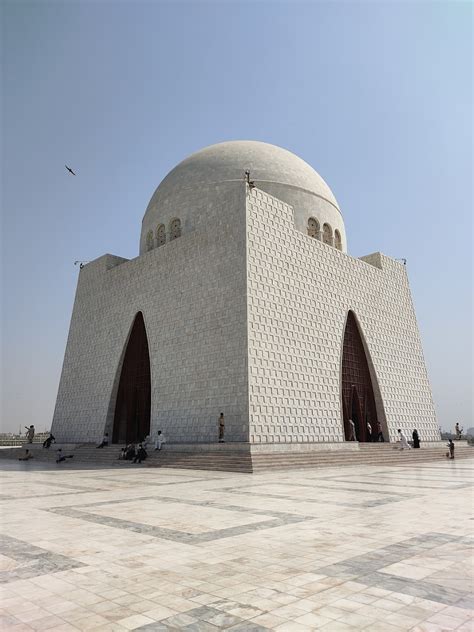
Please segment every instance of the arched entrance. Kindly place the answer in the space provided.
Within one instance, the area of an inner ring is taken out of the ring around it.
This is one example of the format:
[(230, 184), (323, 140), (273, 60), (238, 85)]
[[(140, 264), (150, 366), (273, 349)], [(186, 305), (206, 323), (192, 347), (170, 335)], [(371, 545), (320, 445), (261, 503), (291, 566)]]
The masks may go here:
[(359, 329), (353, 312), (349, 311), (344, 332), (342, 362), (342, 402), (345, 439), (349, 441), (350, 433), (349, 418), (354, 422), (356, 430), (356, 439), (363, 442), (371, 440), (367, 428), (367, 422), (372, 426), (372, 437), (376, 436), (377, 424), (377, 413), (372, 382), (367, 359)]
[(142, 313), (138, 312), (134, 321), (128, 342), (122, 366), (116, 402), (113, 429), (113, 443), (129, 443), (143, 440), (150, 430), (151, 390), (150, 365), (148, 342)]

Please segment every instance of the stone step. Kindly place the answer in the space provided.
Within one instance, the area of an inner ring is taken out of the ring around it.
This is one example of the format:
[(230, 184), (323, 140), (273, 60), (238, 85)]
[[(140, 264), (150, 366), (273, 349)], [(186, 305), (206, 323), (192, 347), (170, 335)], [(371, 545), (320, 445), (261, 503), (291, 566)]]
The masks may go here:
[[(358, 449), (303, 450), (296, 452), (277, 451), (266, 453), (250, 453), (250, 445), (233, 450), (231, 445), (222, 448), (199, 446), (199, 451), (180, 450), (176, 445), (160, 452), (150, 451), (147, 460), (143, 463), (148, 467), (193, 469), (247, 473), (291, 469), (305, 469), (327, 467), (340, 467), (352, 465), (406, 465), (443, 460), (447, 447), (443, 444), (424, 447), (418, 450), (399, 450), (394, 443), (378, 444), (360, 444)], [(76, 446), (64, 446), (63, 454), (74, 454), (74, 461), (92, 465), (115, 466), (128, 466), (130, 462), (117, 459), (120, 451), (120, 446), (109, 446), (103, 449), (97, 449), (95, 445), (88, 444)], [(54, 446), (49, 451), (36, 447), (31, 450), (36, 460), (54, 462), (57, 457)], [(462, 444), (456, 446), (455, 459), (474, 458), (474, 449)], [(24, 453), (24, 448), (5, 448), (0, 451), (0, 457), (9, 458), (16, 458)]]

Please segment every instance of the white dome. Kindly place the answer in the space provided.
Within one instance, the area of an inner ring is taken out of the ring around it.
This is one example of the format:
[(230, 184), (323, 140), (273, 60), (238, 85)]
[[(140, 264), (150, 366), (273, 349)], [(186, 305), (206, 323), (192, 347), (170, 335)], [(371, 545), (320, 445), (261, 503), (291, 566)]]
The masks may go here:
[[(309, 220), (316, 222), (322, 233), (325, 226), (332, 235), (338, 235), (341, 250), (346, 251), (346, 239), (343, 219), (335, 197), (323, 178), (307, 163), (289, 151), (267, 143), (255, 141), (230, 141), (209, 146), (193, 154), (177, 165), (164, 179), (153, 194), (143, 219), (140, 243), (141, 254), (160, 243), (166, 243), (171, 237), (171, 224), (179, 219), (183, 234), (191, 232), (208, 221), (213, 212), (222, 202), (224, 191), (239, 190), (239, 184), (244, 185), (245, 171), (250, 170), (250, 178), (259, 189), (288, 204), (293, 208), (295, 229), (307, 235)], [(157, 237), (157, 230), (166, 231), (166, 236)]]
[(335, 197), (329, 187), (320, 175), (302, 159), (289, 151), (271, 144), (255, 141), (229, 141), (209, 146), (191, 155), (176, 166), (164, 179), (154, 193), (149, 206), (153, 206), (159, 197), (166, 197), (179, 189), (196, 185), (219, 183), (230, 181), (243, 180), (245, 170), (249, 168), (251, 179), (261, 188), (265, 190), (268, 184), (285, 185), (308, 192), (325, 200), (340, 210)]

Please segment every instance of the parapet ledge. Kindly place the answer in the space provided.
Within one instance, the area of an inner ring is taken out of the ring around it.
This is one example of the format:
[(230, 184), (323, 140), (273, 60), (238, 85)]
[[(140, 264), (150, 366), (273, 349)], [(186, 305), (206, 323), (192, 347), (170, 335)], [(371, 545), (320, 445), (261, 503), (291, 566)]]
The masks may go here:
[(382, 262), (382, 255), (380, 252), (376, 252), (359, 258), (362, 261), (382, 270), (383, 269)]
[(128, 261), (128, 259), (110, 254), (106, 254), (91, 261), (83, 266), (82, 270), (89, 270), (93, 269), (98, 270), (108, 270), (118, 266)]
[(107, 255), (104, 255), (105, 260), (105, 266), (106, 270), (108, 270), (114, 267), (116, 267), (130, 260), (128, 259), (114, 255), (109, 254), (105, 254)]

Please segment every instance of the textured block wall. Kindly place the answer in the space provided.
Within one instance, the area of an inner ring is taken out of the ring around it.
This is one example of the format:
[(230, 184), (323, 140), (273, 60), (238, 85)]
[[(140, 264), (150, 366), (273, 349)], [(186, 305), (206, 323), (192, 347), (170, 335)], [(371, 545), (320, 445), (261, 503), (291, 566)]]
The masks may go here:
[(423, 440), (439, 440), (440, 438), (405, 266), (380, 254), (369, 256), (366, 261), (353, 258), (294, 229), (293, 208), (255, 188), (247, 197), (248, 318), (249, 358), (249, 421), (251, 442), (283, 442), (344, 441), (343, 433), (340, 382), (342, 345), (347, 311), (353, 310), (360, 324), (377, 376), (391, 441), (395, 440), (398, 426), (409, 434), (416, 426)]
[(222, 410), (226, 415), (226, 439), (248, 441), (248, 414), (245, 247), (245, 186), (240, 182), (221, 187), (217, 186), (184, 191), (175, 215), (180, 217), (180, 209), (194, 209), (195, 223), (190, 227), (184, 222), (183, 236), (130, 261), (107, 255), (85, 266), (80, 275), (54, 417), (52, 430), (57, 439), (72, 441), (94, 441), (100, 439), (106, 427), (111, 434), (121, 358), (136, 313), (142, 310), (149, 343), (152, 388), (151, 419), (152, 429), (161, 429), (170, 441), (215, 441), (217, 437), (217, 419)]

